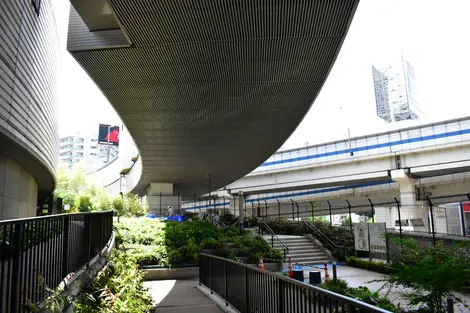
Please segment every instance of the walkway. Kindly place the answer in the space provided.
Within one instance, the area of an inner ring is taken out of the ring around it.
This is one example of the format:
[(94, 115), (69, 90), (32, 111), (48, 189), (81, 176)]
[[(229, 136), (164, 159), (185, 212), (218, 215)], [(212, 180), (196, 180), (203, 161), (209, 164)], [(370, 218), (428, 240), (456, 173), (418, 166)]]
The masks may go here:
[(156, 313), (184, 313), (188, 312), (195, 313), (223, 313), (224, 311), (215, 303), (204, 294), (197, 288), (198, 282), (197, 280), (164, 280), (160, 281), (152, 281), (144, 282), (145, 287), (149, 288), (149, 291), (152, 296), (155, 303), (157, 304)]

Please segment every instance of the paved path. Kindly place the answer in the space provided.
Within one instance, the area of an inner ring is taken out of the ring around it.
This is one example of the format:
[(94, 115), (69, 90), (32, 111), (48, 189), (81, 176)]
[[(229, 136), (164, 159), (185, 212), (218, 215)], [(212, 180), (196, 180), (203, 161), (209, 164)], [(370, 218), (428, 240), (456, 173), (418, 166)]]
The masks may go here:
[(163, 280), (159, 281), (152, 281), (144, 282), (144, 286), (148, 288), (156, 304), (157, 304), (156, 313), (185, 313), (189, 312), (194, 313), (223, 313), (223, 310), (197, 288), (198, 282), (197, 280)]

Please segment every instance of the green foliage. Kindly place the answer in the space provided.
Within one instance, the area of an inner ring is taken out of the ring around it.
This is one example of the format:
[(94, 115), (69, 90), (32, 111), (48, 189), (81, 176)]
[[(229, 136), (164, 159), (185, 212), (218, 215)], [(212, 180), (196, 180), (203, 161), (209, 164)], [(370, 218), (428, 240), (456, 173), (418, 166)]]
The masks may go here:
[(148, 207), (142, 205), (140, 200), (138, 196), (137, 195), (132, 193), (129, 193), (125, 195), (125, 207), (128, 211), (130, 216), (134, 216), (139, 217), (144, 215), (149, 212), (148, 211)]
[(384, 274), (389, 274), (392, 270), (388, 264), (383, 262), (372, 261), (364, 260), (352, 256), (346, 258), (346, 261), (348, 265), (354, 267), (372, 271)]
[(153, 310), (151, 298), (147, 291), (143, 286), (143, 272), (139, 270), (132, 257), (127, 253), (121, 250), (117, 250), (109, 263), (97, 276), (96, 280), (81, 293), (75, 306), (75, 312), (80, 313), (105, 312), (128, 312), (133, 313), (150, 312)]
[(349, 227), (351, 224), (351, 220), (349, 216), (345, 217), (345, 218), (341, 220), (341, 225), (345, 227)]
[(143, 265), (180, 266), (198, 264), (198, 256), (201, 250), (210, 250), (216, 255), (237, 260), (237, 256), (246, 258), (251, 263), (257, 263), (259, 253), (263, 253), (264, 258), (275, 261), (281, 261), (282, 257), (280, 253), (270, 247), (268, 243), (260, 237), (247, 234), (240, 237), (238, 229), (233, 227), (218, 228), (208, 221), (192, 220), (181, 223), (175, 222), (162, 223), (153, 219), (139, 218), (127, 218), (116, 224), (117, 235), (116, 237), (117, 243), (132, 251), (132, 256), (137, 263)]
[(407, 239), (400, 242), (402, 247), (401, 253), (397, 254), (394, 258), (391, 266), (392, 270), (391, 274), (382, 280), (393, 286), (403, 286), (414, 291), (404, 295), (410, 305), (417, 306), (421, 311), (435, 313), (445, 312), (445, 305), (444, 300), (451, 292), (464, 289), (469, 280), (468, 271), (470, 267), (470, 260), (468, 257), (468, 244), (457, 245), (451, 248), (445, 247), (442, 241), (438, 242), (435, 247), (429, 247), (419, 246), (413, 239)]
[(89, 195), (79, 195), (77, 205), (79, 212), (90, 212), (93, 210), (92, 203)]
[(148, 206), (141, 204), (137, 195), (130, 193), (123, 197), (119, 195), (111, 196), (104, 188), (100, 188), (95, 185), (88, 182), (81, 163), (70, 169), (61, 163), (57, 171), (57, 186), (54, 194), (55, 200), (59, 197), (63, 199), (63, 204), (70, 204), (70, 212), (77, 212), (104, 211), (113, 210), (117, 211), (120, 216), (142, 216), (148, 212)]
[(392, 303), (386, 296), (384, 297), (379, 294), (379, 291), (372, 291), (364, 286), (360, 286), (356, 288), (350, 287), (346, 281), (338, 279), (335, 284), (332, 280), (320, 286), (320, 287), (339, 294), (359, 300), (364, 302), (378, 307), (392, 312), (399, 312), (399, 308)]

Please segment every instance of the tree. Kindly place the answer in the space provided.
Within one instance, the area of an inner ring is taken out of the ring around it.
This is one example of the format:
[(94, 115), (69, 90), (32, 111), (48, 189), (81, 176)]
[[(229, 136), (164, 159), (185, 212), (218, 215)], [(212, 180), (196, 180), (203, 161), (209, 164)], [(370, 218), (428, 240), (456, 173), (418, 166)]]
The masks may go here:
[(89, 196), (85, 195), (81, 195), (78, 199), (78, 205), (77, 205), (79, 212), (91, 212), (93, 209), (92, 202)]
[(148, 211), (145, 206), (142, 205), (139, 198), (136, 194), (130, 193), (129, 192), (126, 196), (127, 201), (126, 202), (126, 207), (128, 208), (129, 212), (132, 216), (137, 216), (137, 217), (145, 215)]
[(469, 277), (470, 261), (468, 257), (468, 245), (464, 244), (456, 245), (450, 248), (444, 246), (442, 241), (438, 242), (435, 247), (427, 248), (419, 245), (411, 239), (399, 241), (403, 247), (402, 251), (396, 256), (391, 265), (392, 274), (382, 280), (388, 284), (393, 286), (411, 288), (413, 291), (404, 295), (411, 305), (419, 307), (420, 311), (435, 313), (442, 313), (446, 312), (445, 302), (445, 297), (451, 294), (452, 291), (457, 291), (463, 289)]
[(114, 198), (112, 204), (115, 211), (121, 216), (141, 216), (145, 215), (148, 211), (148, 207), (141, 204), (138, 196), (132, 193), (129, 193), (123, 196), (118, 196)]

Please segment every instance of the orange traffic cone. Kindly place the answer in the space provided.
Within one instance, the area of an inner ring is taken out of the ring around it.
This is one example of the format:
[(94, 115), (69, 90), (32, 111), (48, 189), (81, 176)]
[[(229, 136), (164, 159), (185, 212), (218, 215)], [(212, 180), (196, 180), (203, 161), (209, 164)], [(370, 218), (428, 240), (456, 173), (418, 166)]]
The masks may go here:
[(261, 252), (260, 254), (258, 267), (263, 270), (264, 270), (264, 264), (262, 254)]
[(288, 277), (293, 278), (293, 269), (292, 265), (291, 258), (292, 257), (288, 256)]
[(329, 280), (330, 276), (329, 276), (327, 263), (325, 261), (324, 265), (325, 271), (325, 282), (326, 284)]

